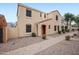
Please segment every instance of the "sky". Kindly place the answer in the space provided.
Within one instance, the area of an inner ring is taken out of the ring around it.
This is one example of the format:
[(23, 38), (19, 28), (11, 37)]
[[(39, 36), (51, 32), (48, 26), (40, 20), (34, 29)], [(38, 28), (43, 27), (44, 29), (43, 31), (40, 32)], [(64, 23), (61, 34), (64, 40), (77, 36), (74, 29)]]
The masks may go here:
[[(58, 10), (62, 16), (66, 13), (68, 13), (66, 12), (72, 13), (76, 15), (78, 15), (79, 13), (79, 3), (22, 3), (25, 5), (36, 9), (39, 10), (46, 12), (50, 12), (54, 10)], [(17, 21), (17, 14), (16, 16), (17, 12), (17, 3), (0, 3), (0, 14), (6, 15), (5, 16), (5, 17), (8, 23), (9, 22), (13, 22), (13, 23)]]

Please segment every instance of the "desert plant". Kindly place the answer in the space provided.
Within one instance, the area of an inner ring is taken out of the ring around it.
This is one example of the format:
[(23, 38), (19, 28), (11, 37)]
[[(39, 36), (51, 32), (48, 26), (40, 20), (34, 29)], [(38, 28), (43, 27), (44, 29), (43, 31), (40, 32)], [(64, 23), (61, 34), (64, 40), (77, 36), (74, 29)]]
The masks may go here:
[(61, 31), (58, 31), (58, 34), (61, 34)]
[(70, 35), (66, 35), (68, 36), (65, 36), (65, 40), (69, 41), (70, 39)]
[(71, 36), (71, 38), (74, 38), (74, 36)]
[(46, 35), (42, 35), (42, 39), (46, 39)]
[(77, 34), (73, 34), (73, 36), (77, 36)]
[(71, 30), (74, 31), (74, 29)]
[(67, 29), (66, 32), (69, 32), (69, 29)]
[(32, 36), (32, 37), (36, 37), (36, 35), (33, 31)]
[(66, 30), (62, 29), (62, 32), (65, 33), (65, 31)]
[(69, 27), (65, 26), (65, 30), (69, 29), (67, 28)]
[(76, 30), (79, 31), (79, 29)]

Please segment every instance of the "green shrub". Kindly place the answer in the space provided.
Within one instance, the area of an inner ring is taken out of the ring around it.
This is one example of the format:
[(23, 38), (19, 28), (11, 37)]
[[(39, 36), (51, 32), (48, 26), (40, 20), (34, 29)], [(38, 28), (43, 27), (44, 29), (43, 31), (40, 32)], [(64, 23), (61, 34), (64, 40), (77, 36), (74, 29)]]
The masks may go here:
[(34, 33), (32, 33), (32, 37), (36, 37), (36, 34)]
[(61, 31), (58, 31), (58, 34), (61, 34)]
[(67, 29), (66, 32), (69, 32), (69, 29)]
[(65, 40), (69, 41), (70, 40), (70, 36), (68, 34), (66, 37), (65, 35)]
[(74, 31), (74, 29), (71, 30)]
[(79, 31), (79, 29), (76, 30)]
[(74, 38), (74, 36), (70, 36), (73, 38)]
[(42, 39), (46, 39), (47, 38), (43, 36)]
[(65, 33), (65, 31), (66, 30), (62, 29), (62, 32)]

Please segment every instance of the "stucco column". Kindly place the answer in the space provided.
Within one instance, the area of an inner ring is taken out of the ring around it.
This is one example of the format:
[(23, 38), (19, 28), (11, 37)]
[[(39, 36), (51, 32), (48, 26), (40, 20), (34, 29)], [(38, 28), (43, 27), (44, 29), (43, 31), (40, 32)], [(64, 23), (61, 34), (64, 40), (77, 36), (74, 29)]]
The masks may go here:
[(3, 27), (3, 43), (7, 43), (8, 38), (7, 35), (7, 27)]

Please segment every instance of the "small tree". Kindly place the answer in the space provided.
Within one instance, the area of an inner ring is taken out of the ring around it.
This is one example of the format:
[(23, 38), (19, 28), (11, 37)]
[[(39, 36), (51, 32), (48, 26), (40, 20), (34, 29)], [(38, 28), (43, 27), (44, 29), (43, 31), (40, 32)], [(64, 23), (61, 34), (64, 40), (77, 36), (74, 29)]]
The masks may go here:
[[(79, 30), (79, 15), (77, 16), (76, 16), (74, 21), (75, 21), (78, 27)], [(79, 34), (79, 31), (78, 32)]]
[(71, 13), (65, 13), (64, 17), (66, 18), (64, 19), (67, 23), (67, 28), (69, 24), (68, 24), (70, 21), (70, 25), (71, 27), (71, 22), (75, 19), (74, 15)]

